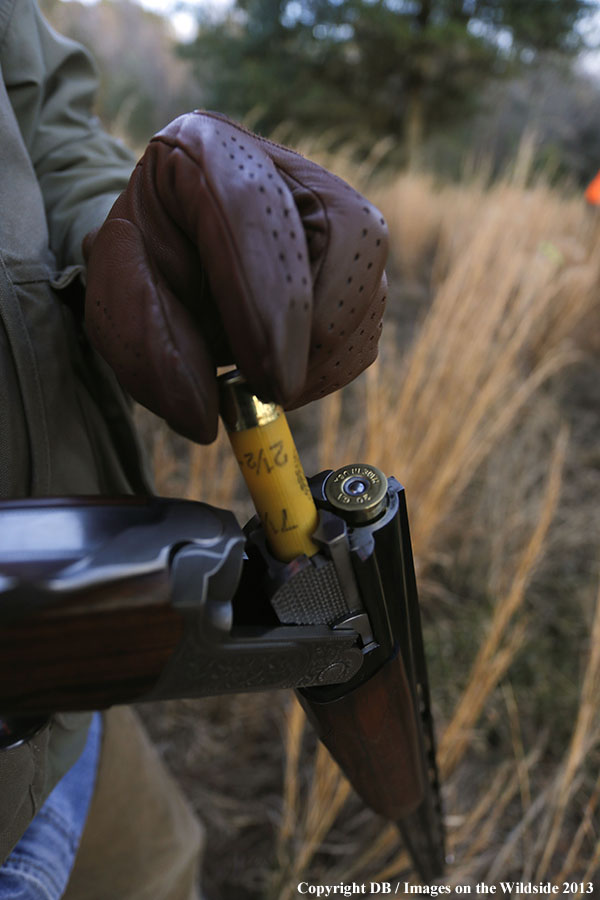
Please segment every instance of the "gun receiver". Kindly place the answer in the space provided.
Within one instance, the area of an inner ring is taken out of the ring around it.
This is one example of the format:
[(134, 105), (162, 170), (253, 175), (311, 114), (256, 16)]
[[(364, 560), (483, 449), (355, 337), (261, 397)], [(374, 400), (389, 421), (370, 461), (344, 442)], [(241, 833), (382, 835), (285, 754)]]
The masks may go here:
[(35, 716), (60, 711), (103, 708), (115, 704), (278, 688), (327, 682), (333, 665), (336, 678), (350, 677), (362, 663), (354, 632), (334, 633), (327, 626), (291, 628), (279, 624), (266, 603), (256, 605), (251, 623), (238, 624), (239, 595), (256, 590), (250, 573), (243, 573), (244, 536), (231, 513), (191, 501), (127, 498), (31, 500), (0, 503), (0, 710), (3, 715)]

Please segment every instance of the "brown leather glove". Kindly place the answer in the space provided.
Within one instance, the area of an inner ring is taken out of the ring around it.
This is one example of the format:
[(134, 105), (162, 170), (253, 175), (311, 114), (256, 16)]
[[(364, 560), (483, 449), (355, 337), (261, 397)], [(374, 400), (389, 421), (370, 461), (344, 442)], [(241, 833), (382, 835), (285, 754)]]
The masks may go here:
[(345, 182), (296, 153), (254, 135), (217, 113), (195, 112), (179, 117), (153, 138), (102, 227), (83, 241), (88, 265), (86, 323), (90, 338), (116, 373), (123, 387), (138, 401), (166, 419), (175, 430), (200, 443), (210, 442), (216, 437), (218, 409), (215, 366), (235, 362), (258, 394), (291, 408), (324, 395), (348, 383), (375, 359), (385, 299), (386, 226), (380, 212)]

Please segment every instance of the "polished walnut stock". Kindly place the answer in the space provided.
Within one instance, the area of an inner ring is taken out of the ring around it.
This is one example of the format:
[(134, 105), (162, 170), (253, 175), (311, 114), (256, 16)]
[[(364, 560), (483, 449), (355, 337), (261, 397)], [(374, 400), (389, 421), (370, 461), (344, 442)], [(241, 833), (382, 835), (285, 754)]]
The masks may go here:
[(0, 628), (0, 693), (3, 712), (29, 714), (53, 709), (68, 710), (100, 709), (116, 704), (133, 702), (152, 690), (183, 635), (184, 619), (170, 602), (171, 585), (167, 573), (159, 572), (77, 592), (77, 596), (63, 595), (59, 603)]

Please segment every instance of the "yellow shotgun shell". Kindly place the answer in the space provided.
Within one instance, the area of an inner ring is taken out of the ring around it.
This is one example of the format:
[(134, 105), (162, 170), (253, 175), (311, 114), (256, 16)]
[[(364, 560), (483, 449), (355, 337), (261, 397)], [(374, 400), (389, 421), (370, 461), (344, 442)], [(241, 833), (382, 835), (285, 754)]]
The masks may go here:
[(318, 525), (318, 514), (283, 409), (277, 404), (260, 400), (249, 388), (243, 376), (237, 370), (219, 376), (221, 414), (235, 455), (261, 521), (272, 553), (278, 559), (287, 562), (302, 554), (310, 556), (319, 551), (311, 536)]

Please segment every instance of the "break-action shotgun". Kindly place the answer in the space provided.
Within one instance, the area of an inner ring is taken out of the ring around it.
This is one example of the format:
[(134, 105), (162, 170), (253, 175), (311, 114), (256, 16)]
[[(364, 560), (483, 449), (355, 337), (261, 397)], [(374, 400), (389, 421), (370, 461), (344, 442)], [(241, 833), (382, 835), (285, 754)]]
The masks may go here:
[(373, 466), (354, 464), (306, 480), (282, 410), (254, 396), (237, 373), (222, 377), (222, 413), (232, 444), (259, 513), (242, 531), (231, 513), (198, 502), (147, 497), (32, 499), (0, 502), (0, 709), (4, 722), (3, 745), (25, 738), (56, 711), (106, 708), (114, 704), (293, 687), (318, 734), (365, 803), (398, 826), (420, 877), (429, 882), (443, 873), (444, 843), (430, 699), (404, 489)]

